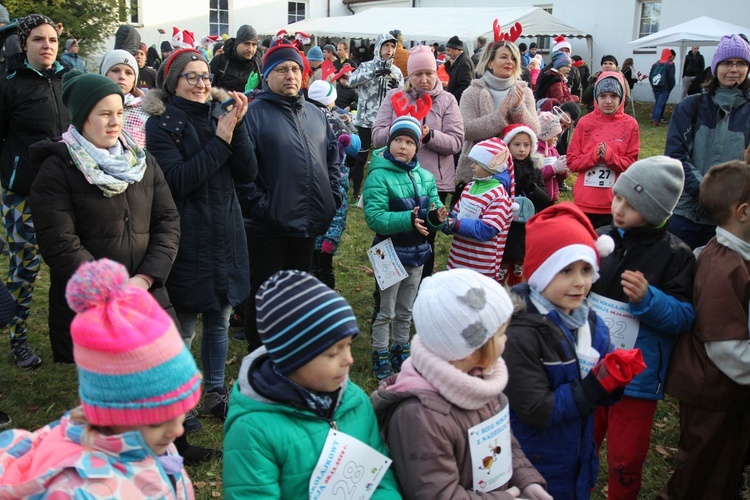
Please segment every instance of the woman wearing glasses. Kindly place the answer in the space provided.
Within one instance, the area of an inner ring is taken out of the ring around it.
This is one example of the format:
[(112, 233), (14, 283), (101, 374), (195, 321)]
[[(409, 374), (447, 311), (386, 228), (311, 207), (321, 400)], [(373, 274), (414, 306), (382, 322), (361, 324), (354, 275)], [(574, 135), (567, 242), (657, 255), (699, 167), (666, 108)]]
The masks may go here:
[[(143, 109), (151, 115), (146, 124), (147, 149), (157, 160), (163, 171), (180, 214), (181, 239), (177, 256), (166, 284), (170, 299), (175, 307), (183, 337), (189, 345), (194, 337), (198, 313), (202, 315), (201, 357), (205, 384), (203, 412), (224, 419), (226, 412), (227, 396), (225, 386), (224, 370), (228, 344), (228, 331), (231, 308), (246, 298), (249, 292), (249, 266), (246, 240), (241, 213), (233, 183), (247, 183), (253, 181), (257, 173), (255, 155), (243, 117), (247, 110), (247, 98), (241, 93), (211, 88), (213, 76), (203, 55), (195, 49), (182, 49), (175, 52), (160, 66), (157, 76), (157, 88), (149, 92), (144, 100)], [(200, 428), (199, 421), (189, 418), (185, 425), (188, 432)], [(230, 96), (234, 101), (230, 111), (223, 111), (220, 102)]]
[(668, 128), (665, 154), (682, 162), (685, 175), (683, 192), (672, 216), (669, 220), (669, 230), (694, 249), (706, 244), (715, 234), (715, 224), (699, 204), (700, 183), (703, 177), (712, 166), (731, 160), (741, 160), (749, 154), (750, 134), (750, 80), (748, 74), (750, 63), (750, 45), (737, 34), (722, 37), (713, 57), (711, 65), (713, 77), (701, 93), (689, 96), (679, 103), (674, 111)]

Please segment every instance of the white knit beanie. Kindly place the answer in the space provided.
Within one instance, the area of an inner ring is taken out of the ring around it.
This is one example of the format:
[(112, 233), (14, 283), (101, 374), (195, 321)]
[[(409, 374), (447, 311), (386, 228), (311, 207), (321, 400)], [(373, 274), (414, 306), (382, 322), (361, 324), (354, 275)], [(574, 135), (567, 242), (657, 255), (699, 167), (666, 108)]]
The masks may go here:
[(126, 51), (121, 49), (117, 49), (108, 52), (103, 56), (100, 68), (100, 74), (106, 77), (111, 68), (119, 64), (125, 64), (129, 66), (133, 69), (136, 79), (138, 78), (139, 68), (137, 63), (133, 55)]
[(308, 98), (316, 101), (325, 106), (327, 106), (335, 101), (337, 97), (337, 92), (334, 86), (330, 83), (324, 80), (315, 80), (310, 86), (308, 90)]
[(454, 361), (466, 358), (489, 341), (499, 328), (509, 320), (513, 311), (513, 306), (510, 296), (503, 286), (496, 281), (473, 270), (460, 268), (433, 274), (423, 280), (413, 307), (413, 317), (416, 331), (425, 347), (443, 360)]

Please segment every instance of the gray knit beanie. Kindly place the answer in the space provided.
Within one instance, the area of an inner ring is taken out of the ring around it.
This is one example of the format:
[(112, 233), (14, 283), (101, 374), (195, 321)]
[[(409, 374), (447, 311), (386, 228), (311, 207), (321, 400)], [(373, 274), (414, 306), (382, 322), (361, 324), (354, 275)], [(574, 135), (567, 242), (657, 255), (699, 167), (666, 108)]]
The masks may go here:
[(617, 180), (613, 188), (614, 194), (623, 196), (647, 223), (653, 226), (659, 226), (670, 216), (679, 199), (682, 192), (684, 180), (684, 174), (681, 162), (675, 159), (665, 156), (655, 156), (634, 162)]
[(256, 30), (252, 26), (248, 25), (242, 25), (238, 30), (236, 34), (235, 41), (237, 45), (250, 41), (258, 42), (259, 38)]
[(161, 88), (171, 95), (175, 95), (175, 90), (180, 76), (183, 72), (186, 65), (193, 61), (201, 61), (205, 63), (207, 67), (206, 71), (209, 72), (208, 63), (202, 53), (194, 49), (184, 48), (176, 51), (171, 54), (164, 63), (160, 65), (157, 75), (157, 88)]
[(8, 23), (10, 22), (9, 13), (7, 9), (1, 4), (0, 5), (0, 23)]

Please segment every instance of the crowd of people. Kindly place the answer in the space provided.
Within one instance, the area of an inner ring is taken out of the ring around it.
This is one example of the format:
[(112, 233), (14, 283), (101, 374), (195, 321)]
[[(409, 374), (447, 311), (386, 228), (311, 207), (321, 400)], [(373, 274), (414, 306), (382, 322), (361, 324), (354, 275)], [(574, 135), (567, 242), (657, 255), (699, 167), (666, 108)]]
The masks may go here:
[[(597, 480), (600, 446), (607, 439), (608, 497), (638, 499), (657, 403), (667, 392), (680, 401), (680, 437), (676, 468), (658, 498), (734, 498), (750, 448), (750, 372), (747, 368), (750, 268), (750, 44), (737, 33), (722, 37), (707, 72), (698, 50), (691, 51), (682, 78), (703, 78), (703, 90), (682, 100), (671, 113), (664, 154), (641, 159), (639, 123), (624, 111), (635, 81), (632, 60), (606, 55), (594, 74), (559, 36), (546, 63), (534, 44), (517, 43), (523, 27), (495, 28), (471, 55), (458, 35), (441, 45), (406, 45), (399, 29), (376, 37), (369, 60), (366, 49), (339, 38), (315, 43), (303, 32), (262, 40), (253, 26), (243, 24), (232, 38), (162, 44), (160, 53), (142, 43), (135, 28), (122, 26), (96, 72), (87, 67), (72, 36), (61, 55), (60, 26), (47, 16), (34, 13), (15, 20), (0, 84), (0, 172), (3, 219), (10, 258), (6, 287), (0, 287), (0, 323), (8, 323), (12, 358), (20, 370), (43, 364), (26, 338), (35, 281), (43, 259), (50, 269), (48, 333), (55, 362), (77, 365), (80, 405), (40, 430), (0, 432), (0, 498), (194, 498), (193, 486), (184, 466), (212, 459), (222, 452), (190, 445), (185, 433), (200, 431), (205, 414), (224, 420), (223, 489), (225, 498), (314, 498), (333, 488), (364, 498), (588, 499)], [(345, 297), (336, 292), (334, 262), (349, 211), (361, 209), (373, 237), (372, 371), (380, 386), (369, 396), (348, 377), (359, 323)], [(656, 98), (651, 121), (658, 126), (676, 78), (672, 52), (666, 48), (647, 76)], [(241, 320), (248, 351), (233, 387), (226, 387), (229, 327)], [(435, 238), (451, 238), (446, 271), (435, 266)], [(200, 318), (200, 370), (190, 350)], [(11, 416), (0, 411), (0, 429), (11, 426)], [(560, 196), (572, 188), (572, 203)], [(0, 8), (0, 23), (11, 21)]]

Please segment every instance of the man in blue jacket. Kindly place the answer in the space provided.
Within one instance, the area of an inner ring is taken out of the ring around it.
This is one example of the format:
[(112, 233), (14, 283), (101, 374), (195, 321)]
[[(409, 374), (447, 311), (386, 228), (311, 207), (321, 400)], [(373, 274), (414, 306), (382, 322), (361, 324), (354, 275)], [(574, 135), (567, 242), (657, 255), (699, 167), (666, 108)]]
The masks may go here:
[(339, 186), (339, 158), (337, 140), (323, 113), (310, 103), (306, 102), (300, 91), (304, 66), (302, 56), (294, 46), (282, 40), (271, 47), (263, 57), (263, 88), (250, 104), (245, 118), (258, 162), (259, 175), (253, 183), (237, 187), (245, 218), (251, 267), (251, 293), (246, 306), (245, 331), (250, 353), (261, 345), (256, 326), (255, 295), (264, 281), (279, 271), (293, 269), (311, 272), (315, 237), (326, 232), (341, 201)]

